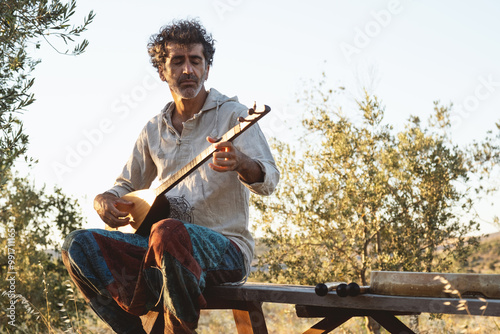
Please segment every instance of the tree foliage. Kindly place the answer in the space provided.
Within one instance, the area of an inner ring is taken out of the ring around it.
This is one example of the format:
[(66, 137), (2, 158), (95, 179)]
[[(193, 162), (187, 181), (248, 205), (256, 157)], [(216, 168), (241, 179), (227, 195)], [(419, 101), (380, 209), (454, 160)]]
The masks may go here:
[(0, 236), (1, 251), (0, 256), (0, 319), (0, 333), (54, 332), (54, 328), (69, 330), (74, 326), (76, 307), (82, 306), (83, 300), (75, 296), (69, 276), (58, 255), (61, 240), (68, 232), (82, 226), (84, 221), (77, 201), (63, 193), (59, 187), (50, 192), (44, 188), (38, 189), (30, 179), (13, 174), (14, 162), (25, 155), (29, 137), (24, 131), (18, 115), (29, 107), (35, 100), (32, 90), (34, 82), (32, 71), (41, 60), (31, 56), (44, 43), (55, 49), (57, 53), (68, 55), (79, 55), (87, 48), (88, 40), (79, 43), (75, 41), (93, 20), (94, 15), (91, 11), (81, 25), (71, 25), (70, 21), (76, 11), (76, 0), (66, 3), (57, 0), (1, 0), (0, 5)]
[(471, 175), (480, 175), (479, 167), (492, 158), (484, 155), (485, 143), (464, 150), (451, 142), (450, 136), (449, 107), (443, 107), (437, 101), (428, 125), (424, 126), (418, 117), (411, 117), (403, 130), (396, 132), (390, 125), (384, 124), (384, 109), (377, 97), (367, 94), (357, 103), (361, 121), (355, 122), (343, 113), (342, 108), (335, 108), (331, 102), (337, 95), (336, 91), (323, 89), (321, 83), (310, 91), (303, 102), (309, 112), (302, 122), (306, 133), (306, 147), (295, 148), (283, 142), (275, 141), (276, 160), (282, 176), (276, 195), (269, 198), (252, 197), (252, 205), (260, 216), (256, 219), (266, 251), (258, 257), (258, 271), (256, 276), (268, 281), (307, 284), (329, 281), (355, 281), (368, 285), (371, 270), (424, 271), (449, 271), (453, 260), (463, 261), (478, 242), (477, 237), (467, 237), (472, 232), (478, 231), (479, 227), (474, 211), (474, 204), (482, 190), (470, 180)]
[[(85, 39), (80, 43), (75, 43), (75, 38), (80, 36), (95, 17), (91, 11), (80, 26), (71, 26), (70, 21), (76, 10), (76, 0), (66, 3), (56, 0), (1, 0), (0, 5), (0, 187), (7, 182), (7, 175), (15, 160), (25, 154), (28, 137), (23, 131), (22, 124), (15, 115), (33, 103), (35, 99), (31, 89), (34, 83), (31, 73), (40, 60), (32, 57), (33, 50), (39, 49), (43, 41), (55, 48), (57, 52), (69, 55), (77, 55), (83, 53), (89, 42)], [(74, 46), (72, 52), (68, 49), (62, 51), (54, 47), (55, 39), (60, 39), (66, 47)]]
[[(53, 192), (49, 192), (44, 189), (37, 189), (29, 178), (17, 177), (10, 177), (6, 187), (0, 189), (0, 234), (4, 237), (0, 238), (0, 247), (4, 251), (0, 253), (0, 318), (5, 319), (0, 324), (0, 331), (5, 333), (18, 331), (43, 333), (52, 328), (69, 328), (74, 320), (68, 317), (68, 309), (74, 313), (76, 305), (83, 309), (83, 299), (75, 298), (69, 276), (63, 264), (58, 251), (63, 235), (74, 229), (81, 228), (84, 221), (80, 208), (76, 200), (63, 194), (60, 188), (55, 188)], [(8, 318), (8, 309), (12, 300), (16, 301), (15, 318)]]

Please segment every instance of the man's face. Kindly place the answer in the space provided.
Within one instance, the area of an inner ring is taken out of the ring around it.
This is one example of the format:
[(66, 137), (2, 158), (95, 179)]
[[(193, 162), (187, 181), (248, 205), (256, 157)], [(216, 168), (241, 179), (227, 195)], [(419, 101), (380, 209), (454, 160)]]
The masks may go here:
[(163, 69), (159, 71), (161, 79), (167, 82), (173, 94), (175, 94), (185, 99), (190, 99), (196, 97), (200, 91), (204, 87), (204, 83), (208, 76), (209, 67), (206, 64), (203, 52), (203, 46), (200, 44), (185, 45), (175, 44), (170, 44), (167, 46), (168, 54)]

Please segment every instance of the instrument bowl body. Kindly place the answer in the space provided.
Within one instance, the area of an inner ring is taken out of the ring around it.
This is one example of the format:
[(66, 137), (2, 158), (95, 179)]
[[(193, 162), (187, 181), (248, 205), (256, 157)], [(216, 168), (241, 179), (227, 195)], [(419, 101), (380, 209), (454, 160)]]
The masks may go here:
[(163, 219), (169, 218), (170, 214), (170, 203), (166, 196), (162, 195), (156, 198), (154, 202), (141, 225), (137, 229), (135, 233), (144, 236), (148, 237), (151, 231), (152, 225)]
[(130, 208), (126, 206), (117, 205), (117, 209), (129, 212), (130, 224), (122, 228), (117, 228), (117, 230), (128, 233), (132, 232), (144, 236), (149, 236), (150, 231), (153, 224), (163, 219), (169, 218), (170, 212), (170, 203), (165, 195), (157, 196), (153, 190), (149, 189), (145, 189), (143, 190), (135, 191), (120, 197), (135, 204)]

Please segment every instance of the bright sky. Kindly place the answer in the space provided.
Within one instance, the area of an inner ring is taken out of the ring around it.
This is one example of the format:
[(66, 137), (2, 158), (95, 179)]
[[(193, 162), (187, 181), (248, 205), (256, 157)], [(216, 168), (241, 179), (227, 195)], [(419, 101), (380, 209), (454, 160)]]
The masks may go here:
[[(454, 104), (454, 131), (461, 144), (481, 137), (500, 120), (500, 42), (498, 36), (500, 29), (500, 3), (495, 1), (367, 0), (352, 1), (218, 0), (177, 1), (79, 0), (75, 23), (80, 23), (91, 8), (96, 12), (96, 18), (84, 35), (90, 42), (86, 53), (77, 57), (61, 56), (45, 45), (37, 56), (43, 59), (35, 71), (36, 82), (33, 91), (38, 99), (24, 116), (26, 132), (30, 135), (30, 155), (40, 160), (32, 174), (38, 186), (59, 184), (65, 192), (81, 198), (90, 226), (100, 226), (99, 217), (92, 211), (92, 201), (95, 195), (111, 187), (126, 160), (141, 129), (172, 98), (165, 83), (161, 83), (149, 62), (146, 45), (150, 36), (173, 19), (198, 17), (217, 41), (214, 63), (207, 84), (230, 96), (237, 95), (244, 104), (269, 104), (273, 111), (259, 123), (268, 137), (289, 134), (288, 126), (304, 112), (295, 101), (309, 80), (318, 80), (324, 70), (333, 87), (345, 85), (347, 94), (355, 95), (364, 85), (381, 98), (386, 107), (386, 120), (400, 129), (410, 114), (425, 117), (432, 112), (434, 99)], [(298, 140), (292, 134), (285, 138), (291, 142)], [(483, 231), (491, 233), (492, 227), (486, 224)], [(487, 213), (500, 215), (497, 209)]]

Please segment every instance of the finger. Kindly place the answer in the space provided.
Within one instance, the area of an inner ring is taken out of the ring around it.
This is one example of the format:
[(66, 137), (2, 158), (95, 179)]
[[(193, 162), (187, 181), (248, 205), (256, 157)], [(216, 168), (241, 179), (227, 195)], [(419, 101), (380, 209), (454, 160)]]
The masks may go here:
[(123, 223), (120, 219), (120, 221), (115, 221), (114, 220), (106, 222), (107, 225), (113, 228), (117, 228), (128, 225), (130, 222), (126, 221), (128, 222), (123, 221)]
[(226, 141), (220, 141), (220, 139), (218, 139), (211, 137), (207, 137), (207, 141), (210, 138), (209, 142), (214, 143), (215, 143), (214, 148), (220, 151), (227, 151), (232, 150), (234, 146), (233, 146), (232, 142)]
[(216, 165), (212, 163), (209, 163), (209, 167), (215, 171), (220, 172), (227, 172), (232, 170), (228, 168), (228, 167)]
[(209, 167), (216, 171), (223, 172), (234, 171), (235, 169), (236, 164), (234, 162), (220, 161), (216, 162), (218, 163), (211, 163), (210, 162)]
[(225, 142), (221, 142), (216, 144), (216, 148), (221, 151), (229, 151), (233, 150), (234, 147), (232, 143), (227, 141)]
[(208, 142), (212, 143), (216, 143), (220, 141), (222, 139), (220, 138), (216, 138), (209, 136), (206, 137), (206, 138)]
[(122, 217), (122, 216), (126, 216), (132, 209), (134, 205), (134, 203), (132, 202), (126, 201), (122, 201), (120, 202), (116, 202), (111, 210), (115, 216)]
[(129, 210), (119, 209), (113, 208), (115, 209), (110, 210), (110, 212), (112, 215), (112, 216), (117, 218), (118, 219), (122, 219), (127, 216), (128, 216), (130, 212)]
[(223, 159), (217, 159), (212, 163), (217, 166), (223, 166), (228, 167), (233, 166), (237, 163), (233, 160)]
[(234, 155), (232, 152), (222, 151), (218, 151), (220, 152), (215, 152), (213, 156), (215, 159), (222, 160), (234, 159)]
[(130, 218), (126, 216), (120, 217), (122, 218), (114, 216), (112, 213), (108, 212), (106, 215), (106, 223), (111, 226), (114, 227), (124, 226), (130, 223)]
[(129, 206), (133, 206), (134, 204), (135, 203), (130, 201), (120, 198), (118, 199), (117, 199), (115, 203), (118, 203)]

